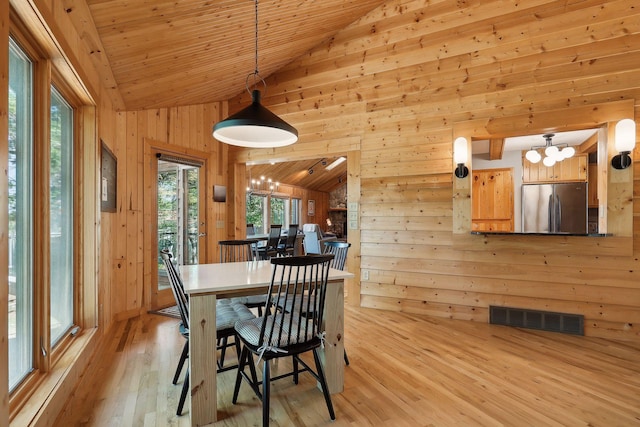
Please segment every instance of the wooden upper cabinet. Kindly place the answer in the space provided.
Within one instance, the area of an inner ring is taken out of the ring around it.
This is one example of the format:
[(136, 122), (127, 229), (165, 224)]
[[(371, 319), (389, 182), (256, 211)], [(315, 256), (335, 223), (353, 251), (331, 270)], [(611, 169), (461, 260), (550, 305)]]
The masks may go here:
[(535, 164), (530, 162), (523, 156), (523, 183), (534, 183), (578, 181), (587, 181), (588, 158), (586, 154), (577, 154), (572, 157), (556, 163), (550, 167), (545, 166), (541, 161)]
[(498, 168), (500, 169), (473, 170), (472, 175), (472, 231), (514, 232), (514, 193), (513, 168)]

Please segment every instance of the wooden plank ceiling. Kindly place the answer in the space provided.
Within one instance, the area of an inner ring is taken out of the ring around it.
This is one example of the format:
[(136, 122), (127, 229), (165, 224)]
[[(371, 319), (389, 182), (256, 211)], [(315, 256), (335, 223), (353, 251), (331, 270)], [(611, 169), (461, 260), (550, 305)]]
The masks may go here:
[[(102, 52), (106, 53), (108, 65), (101, 67), (103, 81), (112, 82), (119, 90), (126, 110), (134, 110), (199, 104), (227, 100), (245, 90), (247, 75), (255, 70), (255, 2), (251, 0), (86, 0), (90, 13), (97, 30)], [(280, 68), (309, 51), (384, 2), (383, 0), (334, 0), (312, 1), (288, 0), (262, 0), (258, 7), (258, 68), (261, 76), (265, 79)]]
[[(119, 109), (134, 110), (192, 105), (226, 100), (246, 91), (246, 76), (255, 70), (255, 2), (251, 0), (86, 0), (88, 9), (98, 33), (93, 37), (94, 51), (104, 53), (98, 68), (102, 80), (115, 89), (123, 101)], [(286, 0), (262, 0), (258, 6), (258, 70), (264, 79), (285, 65), (309, 51), (383, 3), (383, 0), (334, 0), (312, 1)], [(275, 165), (257, 165), (250, 167), (252, 177), (264, 175), (282, 183), (320, 191), (330, 191), (346, 181), (346, 162), (331, 171), (316, 166), (312, 175), (307, 171), (323, 159), (313, 159)], [(327, 158), (329, 164), (336, 158)]]
[[(259, 180), (263, 176), (267, 179), (284, 184), (294, 185), (313, 190), (329, 192), (345, 184), (347, 179), (346, 166), (346, 161), (342, 163), (330, 170), (325, 169), (338, 158), (334, 157), (328, 157), (320, 159), (314, 159), (280, 163), (274, 164), (262, 164), (247, 166), (247, 177), (250, 179), (255, 179)], [(314, 172), (309, 173), (310, 169)]]

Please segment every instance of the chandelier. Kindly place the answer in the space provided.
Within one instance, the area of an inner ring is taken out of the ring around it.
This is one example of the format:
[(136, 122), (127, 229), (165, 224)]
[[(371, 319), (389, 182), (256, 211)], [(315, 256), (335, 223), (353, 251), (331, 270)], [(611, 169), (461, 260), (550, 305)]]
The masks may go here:
[[(575, 154), (575, 149), (567, 144), (560, 144), (552, 145), (552, 138), (556, 135), (551, 133), (543, 135), (546, 143), (544, 146), (534, 146), (525, 154), (525, 158), (532, 163), (538, 163), (541, 159), (544, 165), (548, 167), (554, 166), (555, 163), (571, 157)], [(543, 160), (541, 153), (540, 152), (543, 148), (545, 156)], [(561, 149), (558, 147), (565, 147)]]
[(249, 183), (246, 189), (248, 195), (255, 194), (272, 194), (278, 190), (280, 183), (274, 181), (270, 178), (266, 178), (265, 176), (261, 176), (260, 179), (249, 179)]

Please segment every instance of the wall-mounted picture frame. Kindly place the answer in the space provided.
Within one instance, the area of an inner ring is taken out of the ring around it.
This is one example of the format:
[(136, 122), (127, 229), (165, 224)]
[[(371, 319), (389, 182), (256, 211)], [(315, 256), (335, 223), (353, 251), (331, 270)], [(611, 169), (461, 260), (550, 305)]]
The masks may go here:
[(117, 158), (101, 138), (101, 178), (100, 189), (101, 211), (104, 212), (116, 212), (116, 207), (117, 171)]
[(314, 216), (315, 214), (315, 200), (309, 200), (308, 203), (308, 216)]

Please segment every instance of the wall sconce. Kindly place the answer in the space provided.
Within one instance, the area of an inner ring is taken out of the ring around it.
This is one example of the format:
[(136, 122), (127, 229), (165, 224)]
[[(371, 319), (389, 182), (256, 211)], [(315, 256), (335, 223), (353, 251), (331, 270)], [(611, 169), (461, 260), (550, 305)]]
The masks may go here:
[(454, 161), (457, 165), (454, 173), (457, 178), (464, 178), (468, 176), (469, 171), (465, 164), (468, 159), (468, 142), (466, 138), (462, 137), (457, 137), (454, 142)]
[(630, 156), (631, 151), (635, 148), (636, 129), (635, 121), (632, 119), (623, 119), (618, 122), (615, 127), (615, 149), (620, 153), (612, 158), (611, 163), (612, 167), (616, 169), (624, 169), (632, 165), (632, 160)]

